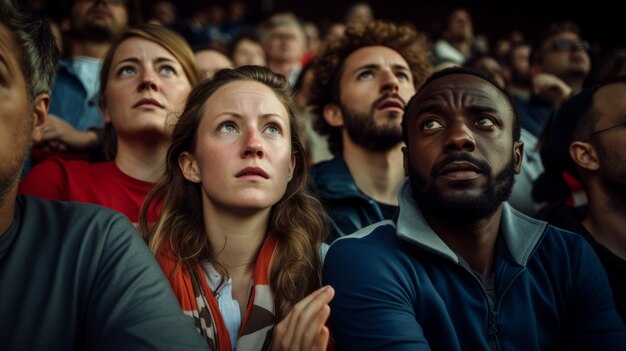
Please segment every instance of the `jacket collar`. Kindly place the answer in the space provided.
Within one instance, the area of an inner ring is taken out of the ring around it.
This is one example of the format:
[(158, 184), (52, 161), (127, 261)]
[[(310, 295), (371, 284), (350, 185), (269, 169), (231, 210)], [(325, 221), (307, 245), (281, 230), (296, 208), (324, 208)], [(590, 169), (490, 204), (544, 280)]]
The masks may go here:
[(358, 189), (354, 180), (342, 156), (337, 156), (330, 160), (321, 162), (313, 166), (311, 170), (311, 180), (315, 183), (318, 194), (325, 198), (334, 199), (332, 198), (340, 199), (350, 197), (366, 198), (364, 194)]
[[(396, 231), (399, 238), (422, 248), (432, 253), (452, 261), (456, 264), (460, 264), (460, 259), (430, 227), (419, 209), (412, 196), (410, 184), (407, 178), (400, 191), (399, 196), (399, 210)], [(547, 223), (526, 216), (517, 211), (505, 202), (503, 206), (499, 233), (514, 262), (521, 266), (525, 266), (545, 231), (547, 227)]]

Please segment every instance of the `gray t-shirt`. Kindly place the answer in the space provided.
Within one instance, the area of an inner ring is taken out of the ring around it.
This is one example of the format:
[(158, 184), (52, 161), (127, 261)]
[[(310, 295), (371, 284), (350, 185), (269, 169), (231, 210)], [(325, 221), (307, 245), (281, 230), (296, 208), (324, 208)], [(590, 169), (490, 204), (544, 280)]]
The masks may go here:
[(2, 350), (204, 350), (209, 348), (194, 327), (192, 319), (183, 314), (158, 264), (137, 232), (125, 216), (99, 206), (43, 200), (28, 196), (18, 196), (13, 223), (0, 239), (0, 343)]

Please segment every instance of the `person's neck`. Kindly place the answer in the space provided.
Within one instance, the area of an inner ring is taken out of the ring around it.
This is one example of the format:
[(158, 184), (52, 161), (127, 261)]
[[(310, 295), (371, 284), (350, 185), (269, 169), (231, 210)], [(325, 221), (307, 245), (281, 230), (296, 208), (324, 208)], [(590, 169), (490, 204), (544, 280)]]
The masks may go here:
[(101, 59), (104, 57), (107, 51), (110, 47), (112, 43), (106, 42), (98, 42), (82, 40), (80, 41), (75, 40), (71, 40), (69, 52), (71, 53), (71, 57), (89, 57)]
[(572, 90), (572, 92), (570, 96), (572, 96), (579, 93), (583, 89), (584, 77), (577, 76), (575, 77), (564, 77), (563, 80)]
[(15, 214), (15, 208), (17, 189), (17, 184), (0, 198), (0, 237), (4, 235), (7, 230), (10, 226), (14, 218)]
[(582, 224), (589, 232), (593, 236), (595, 240), (617, 256), (626, 261), (626, 208), (623, 206), (624, 202), (620, 205), (616, 206), (610, 202), (610, 195), (603, 191), (599, 185), (591, 186), (587, 193), (588, 197), (588, 207), (587, 214)]
[(496, 211), (496, 212), (488, 217), (469, 223), (459, 224), (454, 222), (454, 218), (438, 219), (424, 213), (426, 220), (435, 233), (458, 255), (462, 257), (468, 263), (472, 270), (484, 276), (488, 276), (491, 274), (495, 257), (495, 247), (500, 225), (502, 210), (502, 204)]
[(366, 195), (374, 200), (385, 204), (398, 205), (397, 195), (405, 176), (403, 168), (403, 156), (401, 152), (402, 142), (390, 150), (382, 152), (376, 152), (365, 149), (344, 138), (343, 149), (343, 157), (358, 189)]
[(463, 39), (458, 39), (456, 40), (448, 40), (449, 43), (455, 48), (466, 58), (468, 58), (471, 52), (471, 40)]
[(251, 274), (260, 248), (266, 236), (271, 210), (270, 208), (256, 212), (240, 213), (231, 209), (220, 209), (210, 204), (203, 197), (203, 210), (205, 229), (214, 252), (216, 261), (225, 267), (230, 277), (234, 277)]
[(144, 142), (131, 142), (122, 140), (118, 138), (117, 149), (115, 159), (115, 163), (122, 172), (131, 177), (146, 182), (154, 183), (160, 178), (163, 173), (164, 169), (166, 153), (169, 146), (169, 140), (164, 139), (148, 145)]

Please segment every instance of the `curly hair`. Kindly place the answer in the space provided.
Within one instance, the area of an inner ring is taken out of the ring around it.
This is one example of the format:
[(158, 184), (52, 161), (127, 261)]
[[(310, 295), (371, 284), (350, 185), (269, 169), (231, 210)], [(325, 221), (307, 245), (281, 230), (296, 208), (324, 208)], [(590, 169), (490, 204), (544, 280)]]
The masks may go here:
[[(270, 286), (274, 295), (277, 321), (281, 320), (298, 301), (321, 286), (321, 270), (320, 247), (329, 229), (320, 202), (307, 193), (308, 165), (303, 136), (297, 127), (289, 85), (284, 77), (260, 66), (244, 66), (236, 69), (224, 69), (217, 72), (212, 79), (201, 82), (189, 95), (186, 106), (173, 132), (172, 141), (166, 157), (165, 173), (147, 198), (140, 214), (140, 229), (146, 236), (150, 248), (155, 255), (160, 255), (167, 246), (171, 247), (178, 266), (208, 261), (223, 277), (227, 277), (227, 272), (215, 259), (215, 255), (221, 248), (213, 248), (205, 231), (201, 195), (201, 185), (186, 180), (179, 166), (179, 155), (184, 152), (195, 153), (198, 127), (202, 119), (205, 102), (219, 89), (229, 83), (239, 81), (249, 81), (258, 82), (270, 88), (288, 111), (292, 152), (296, 159), (294, 174), (283, 196), (272, 208), (267, 231), (277, 237), (277, 245), (270, 269)], [(148, 218), (156, 218), (149, 212), (161, 208), (160, 218), (152, 226), (147, 223)]]
[(310, 94), (310, 104), (316, 117), (315, 128), (319, 133), (328, 137), (330, 151), (335, 155), (341, 154), (343, 148), (340, 130), (330, 125), (323, 116), (323, 108), (330, 103), (338, 103), (340, 94), (339, 89), (340, 78), (343, 71), (343, 65), (347, 57), (355, 51), (363, 47), (374, 46), (385, 46), (399, 53), (408, 63), (413, 79), (416, 90), (430, 73), (431, 67), (427, 58), (427, 53), (421, 44), (420, 36), (411, 28), (407, 26), (398, 26), (390, 22), (377, 20), (363, 24), (357, 24), (348, 26), (343, 37), (333, 41), (329, 41), (315, 59), (313, 68), (315, 78), (312, 84)]

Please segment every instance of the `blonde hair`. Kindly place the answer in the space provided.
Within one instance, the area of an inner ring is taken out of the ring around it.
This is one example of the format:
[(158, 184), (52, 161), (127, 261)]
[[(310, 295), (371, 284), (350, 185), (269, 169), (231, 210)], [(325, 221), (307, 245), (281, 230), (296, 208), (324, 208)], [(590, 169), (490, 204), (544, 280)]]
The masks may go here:
[[(205, 260), (211, 263), (223, 277), (228, 272), (215, 261), (215, 252), (220, 249), (213, 248), (205, 232), (201, 196), (201, 185), (185, 179), (178, 164), (179, 155), (183, 152), (195, 153), (198, 127), (202, 118), (205, 103), (209, 97), (226, 84), (237, 81), (253, 81), (263, 84), (272, 90), (288, 111), (291, 134), (291, 146), (296, 162), (293, 176), (283, 196), (272, 208), (267, 231), (277, 238), (277, 245), (270, 269), (270, 286), (274, 295), (277, 322), (283, 318), (299, 300), (321, 286), (321, 271), (320, 248), (328, 230), (321, 204), (307, 192), (308, 165), (303, 136), (297, 127), (289, 84), (284, 77), (260, 66), (245, 66), (235, 69), (219, 70), (211, 80), (203, 81), (191, 91), (185, 108), (173, 132), (172, 142), (166, 157), (165, 173), (148, 196), (140, 215), (140, 229), (146, 236), (150, 248), (155, 255), (161, 255), (167, 247), (171, 248), (178, 267), (184, 264), (195, 264)], [(161, 208), (160, 219), (150, 227), (146, 218), (155, 218), (155, 214), (148, 212)]]

